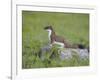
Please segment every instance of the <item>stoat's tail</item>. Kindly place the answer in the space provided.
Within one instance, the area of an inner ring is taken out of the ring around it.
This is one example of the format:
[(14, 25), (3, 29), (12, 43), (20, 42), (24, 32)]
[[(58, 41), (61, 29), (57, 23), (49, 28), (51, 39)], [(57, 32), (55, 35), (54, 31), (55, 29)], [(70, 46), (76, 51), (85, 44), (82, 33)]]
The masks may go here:
[(66, 48), (71, 48), (78, 49), (76, 48), (83, 49), (87, 49), (89, 53), (89, 47), (86, 48), (85, 45), (81, 44), (71, 45), (66, 44), (65, 47)]
[(77, 48), (84, 49), (85, 49), (85, 46), (81, 44), (76, 45), (79, 47)]
[(79, 44), (78, 43), (78, 48), (81, 49), (87, 49), (89, 53), (90, 49), (89, 51), (89, 46), (87, 47), (83, 46), (85, 45)]

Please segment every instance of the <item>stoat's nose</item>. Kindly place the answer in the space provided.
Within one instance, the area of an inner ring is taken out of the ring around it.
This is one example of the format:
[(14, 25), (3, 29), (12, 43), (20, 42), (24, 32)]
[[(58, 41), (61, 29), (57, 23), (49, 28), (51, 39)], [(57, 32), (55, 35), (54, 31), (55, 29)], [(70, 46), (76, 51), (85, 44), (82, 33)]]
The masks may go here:
[(47, 30), (48, 28), (49, 27), (44, 27), (44, 30)]
[(46, 27), (44, 27), (44, 30), (46, 30)]

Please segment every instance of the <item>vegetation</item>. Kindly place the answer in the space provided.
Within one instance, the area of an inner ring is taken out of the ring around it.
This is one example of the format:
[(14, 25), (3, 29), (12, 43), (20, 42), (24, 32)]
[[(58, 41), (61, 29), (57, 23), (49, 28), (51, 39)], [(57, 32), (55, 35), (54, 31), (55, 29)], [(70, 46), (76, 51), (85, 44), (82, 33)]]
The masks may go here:
[(22, 68), (39, 68), (56, 67), (60, 67), (77, 66), (88, 66), (89, 64), (89, 59), (83, 60), (79, 59), (77, 55), (73, 55), (73, 58), (68, 60), (60, 60), (58, 51), (57, 47), (53, 47), (47, 54), (47, 52), (43, 55), (44, 57), (43, 61), (40, 56), (41, 56), (41, 48), (49, 43), (48, 37), (48, 33), (44, 30), (44, 27), (48, 25), (52, 25), (56, 33), (57, 34), (62, 36), (67, 40), (70, 42), (75, 44), (80, 43), (85, 45), (86, 47), (89, 46), (89, 14), (75, 13), (62, 13), (50, 12), (46, 12), (22, 11)]

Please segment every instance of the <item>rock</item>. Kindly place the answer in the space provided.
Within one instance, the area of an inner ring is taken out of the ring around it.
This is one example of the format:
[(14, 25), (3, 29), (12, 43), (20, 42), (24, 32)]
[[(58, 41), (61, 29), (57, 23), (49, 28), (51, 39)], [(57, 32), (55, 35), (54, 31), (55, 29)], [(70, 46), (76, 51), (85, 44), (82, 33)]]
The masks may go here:
[(43, 47), (42, 47), (40, 51), (41, 51), (41, 56), (40, 57), (43, 61), (45, 57), (45, 55), (48, 51), (49, 53), (51, 49), (51, 46), (47, 45)]
[(73, 55), (75, 55), (79, 57), (81, 59), (88, 59), (89, 58), (89, 54), (87, 49), (64, 49), (66, 50), (61, 50), (60, 53), (60, 57), (63, 61), (65, 59), (69, 59), (73, 58)]
[(71, 50), (68, 49), (68, 50), (59, 51), (59, 55), (60, 59), (65, 60), (63, 59), (68, 59), (72, 58), (72, 55)]
[(45, 53), (50, 51), (51, 47), (52, 46), (47, 46), (49, 45), (42, 47), (41, 49), (42, 53)]
[[(58, 52), (59, 56), (61, 60), (69, 59), (73, 58), (73, 55), (75, 55), (79, 57), (81, 59), (88, 59), (89, 58), (89, 54), (87, 49), (75, 49), (70, 48), (66, 49), (59, 49)], [(43, 60), (45, 58), (45, 54), (49, 53), (52, 47), (48, 45), (41, 48), (41, 59)]]
[(89, 53), (87, 49), (79, 49), (81, 50), (77, 50), (79, 51), (77, 52), (80, 58), (82, 59), (89, 58)]

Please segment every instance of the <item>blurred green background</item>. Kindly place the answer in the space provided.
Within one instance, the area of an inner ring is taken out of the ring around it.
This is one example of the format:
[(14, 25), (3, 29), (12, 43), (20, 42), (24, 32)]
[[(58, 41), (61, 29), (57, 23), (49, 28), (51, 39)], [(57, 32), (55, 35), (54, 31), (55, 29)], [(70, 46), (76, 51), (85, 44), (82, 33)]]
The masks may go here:
[[(37, 54), (39, 54), (39, 51), (41, 47), (47, 45), (49, 41), (48, 38), (48, 34), (44, 29), (45, 26), (52, 25), (57, 35), (63, 36), (65, 39), (74, 44), (78, 44), (77, 43), (85, 45), (86, 47), (89, 46), (89, 14), (77, 13), (68, 13), (52, 12), (46, 12), (26, 11), (22, 11), (22, 68), (33, 68), (50, 67), (55, 67), (59, 66), (59, 65), (63, 67), (64, 66), (76, 66), (87, 65), (90, 63), (87, 61), (83, 62), (85, 61), (80, 62), (80, 63), (76, 61), (78, 63), (76, 65), (75, 62), (75, 61), (71, 60), (70, 65), (69, 63), (65, 61), (66, 62), (61, 62), (61, 65), (56, 62), (58, 60), (54, 60), (55, 62), (53, 63), (52, 59), (51, 62), (52, 63), (50, 66), (50, 63), (41, 61), (41, 60)], [(72, 65), (73, 63), (74, 65)], [(72, 64), (71, 63), (72, 61)]]

